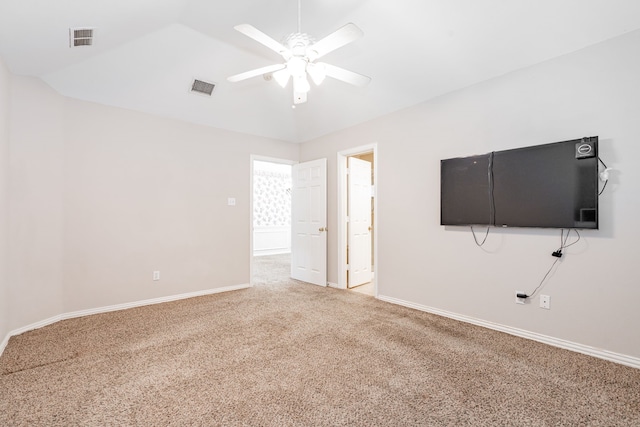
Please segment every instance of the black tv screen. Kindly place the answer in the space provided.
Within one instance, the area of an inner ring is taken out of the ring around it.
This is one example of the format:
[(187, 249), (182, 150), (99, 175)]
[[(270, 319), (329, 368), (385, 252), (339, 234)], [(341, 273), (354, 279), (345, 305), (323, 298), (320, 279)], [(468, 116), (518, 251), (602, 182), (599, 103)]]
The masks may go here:
[(441, 161), (441, 225), (487, 225), (494, 223), (491, 215), (489, 177), (490, 170), (489, 166), (490, 154), (450, 159)]
[(495, 152), (484, 155), (441, 160), (441, 225), (488, 225), (504, 227), (530, 227), (598, 229), (598, 137), (590, 137), (573, 140)]

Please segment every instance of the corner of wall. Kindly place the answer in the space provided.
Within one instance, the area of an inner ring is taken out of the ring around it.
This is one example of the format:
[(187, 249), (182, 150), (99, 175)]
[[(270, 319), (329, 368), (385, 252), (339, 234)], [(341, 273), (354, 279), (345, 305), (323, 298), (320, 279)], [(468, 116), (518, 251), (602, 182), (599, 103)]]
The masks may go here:
[(10, 74), (0, 56), (0, 341), (0, 356), (8, 341), (9, 325), (8, 280), (7, 274), (8, 244), (8, 214), (9, 210), (8, 201), (9, 161), (9, 110)]
[(64, 175), (64, 108), (65, 99), (38, 78), (9, 74), (9, 83), (3, 99), (8, 108), (7, 121), (10, 131), (6, 144), (8, 153), (6, 193), (3, 211), (6, 219), (6, 265), (3, 288), (7, 309), (3, 310), (6, 324), (2, 332), (6, 334), (20, 326), (61, 313), (62, 289), (61, 260), (63, 256), (63, 241), (64, 219), (63, 215)]

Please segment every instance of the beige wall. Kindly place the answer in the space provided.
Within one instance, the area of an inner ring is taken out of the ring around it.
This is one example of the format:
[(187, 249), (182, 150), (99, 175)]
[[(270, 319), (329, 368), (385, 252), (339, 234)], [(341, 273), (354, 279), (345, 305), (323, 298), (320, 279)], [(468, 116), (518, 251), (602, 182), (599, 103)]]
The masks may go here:
[[(68, 135), (65, 150), (65, 261), (64, 266), (65, 310), (70, 311), (145, 299), (249, 283), (250, 201), (250, 154), (297, 160), (299, 146), (180, 122), (68, 99), (66, 104)], [(151, 281), (154, 269), (161, 271), (161, 281)], [(236, 198), (236, 206), (227, 206), (228, 197)]]
[(9, 110), (10, 98), (9, 94), (10, 86), (10, 75), (0, 57), (0, 344), (10, 330), (9, 319), (9, 304), (8, 300), (9, 296), (9, 287), (7, 271), (8, 249), (8, 229), (9, 205), (8, 200), (9, 170)]
[[(640, 234), (636, 219), (640, 206), (640, 168), (635, 164), (640, 157), (640, 86), (638, 78), (640, 74), (640, 31), (634, 32), (574, 53), (497, 78), (302, 145), (300, 161), (324, 157), (328, 159), (329, 219), (329, 282), (337, 280), (336, 223), (336, 151), (372, 143), (378, 143), (378, 262), (376, 273), (380, 295), (410, 303), (635, 357), (640, 357), (640, 342), (635, 325), (639, 325), (640, 273), (636, 265)], [(439, 163), (441, 159), (570, 139), (599, 134), (601, 158), (616, 170), (601, 200), (600, 231), (582, 231), (582, 241), (569, 249), (541, 293), (551, 296), (551, 310), (539, 309), (537, 299), (526, 305), (514, 304), (514, 290), (533, 291), (555, 259), (549, 254), (559, 247), (560, 231), (531, 229), (493, 229), (483, 250), (475, 245), (468, 228), (439, 226)]]
[(11, 85), (10, 198), (9, 266), (8, 270), (10, 286), (9, 307), (10, 323), (13, 329), (63, 313), (62, 288), (64, 226), (63, 183), (64, 163), (64, 99), (38, 80), (13, 76)]
[[(11, 124), (10, 257), (9, 332), (60, 314), (149, 299), (249, 283), (250, 181), (250, 154), (297, 160), (300, 149), (297, 145), (224, 131), (61, 97), (37, 79), (12, 75)], [(152, 281), (153, 270), (161, 271), (161, 281)], [(227, 206), (227, 197), (236, 197), (236, 207)]]

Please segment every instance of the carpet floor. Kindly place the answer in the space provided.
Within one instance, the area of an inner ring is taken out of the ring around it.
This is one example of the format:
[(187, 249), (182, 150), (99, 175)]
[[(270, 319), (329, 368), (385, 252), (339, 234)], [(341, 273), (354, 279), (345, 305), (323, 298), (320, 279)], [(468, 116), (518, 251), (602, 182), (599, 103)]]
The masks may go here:
[(320, 287), (283, 279), (273, 283), (254, 273), (254, 288), (66, 320), (11, 338), (0, 360), (0, 426), (487, 426), (640, 426), (640, 370), (586, 356), (457, 321), (389, 304), (358, 293)]

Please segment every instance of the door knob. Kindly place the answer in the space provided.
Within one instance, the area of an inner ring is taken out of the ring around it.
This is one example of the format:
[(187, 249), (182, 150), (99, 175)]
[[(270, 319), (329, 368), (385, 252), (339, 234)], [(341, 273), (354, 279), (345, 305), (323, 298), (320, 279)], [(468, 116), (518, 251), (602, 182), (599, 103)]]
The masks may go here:
[(368, 228), (368, 231), (371, 231), (372, 229), (372, 228), (370, 225)]

